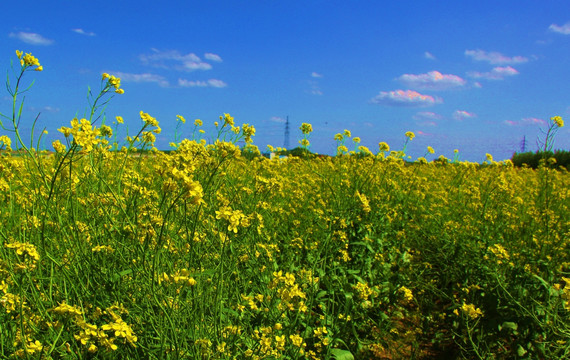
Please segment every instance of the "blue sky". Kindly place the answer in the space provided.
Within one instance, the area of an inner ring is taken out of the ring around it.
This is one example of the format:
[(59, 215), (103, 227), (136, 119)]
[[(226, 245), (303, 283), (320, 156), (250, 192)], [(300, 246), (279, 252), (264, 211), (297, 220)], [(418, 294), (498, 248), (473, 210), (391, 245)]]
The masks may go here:
[[(570, 108), (570, 2), (566, 1), (315, 1), (164, 1), (160, 2), (120, 1), (34, 1), (1, 3), (0, 10), (5, 17), (0, 24), (0, 62), (7, 71), (17, 49), (34, 54), (45, 68), (42, 73), (29, 73), (36, 84), (26, 97), (22, 127), (28, 126), (39, 112), (39, 125), (48, 129), (47, 145), (62, 135), (55, 130), (68, 124), (72, 118), (85, 112), (87, 87), (98, 89), (103, 71), (120, 76), (125, 94), (116, 96), (105, 111), (109, 120), (121, 114), (132, 133), (140, 124), (140, 110), (157, 118), (163, 130), (156, 147), (166, 149), (173, 138), (178, 113), (188, 120), (181, 134), (190, 137), (193, 119), (203, 119), (206, 138), (213, 135), (213, 123), (222, 113), (230, 113), (238, 124), (250, 123), (258, 130), (253, 142), (263, 151), (267, 145), (284, 146), (284, 118), (290, 117), (290, 149), (298, 145), (301, 122), (312, 123), (314, 131), (310, 138), (312, 151), (333, 154), (337, 146), (333, 136), (347, 128), (375, 153), (381, 140), (396, 150), (402, 147), (406, 130), (417, 135), (407, 148), (413, 158), (423, 155), (428, 144), (439, 154), (452, 158), (454, 149), (458, 149), (463, 160), (482, 161), (489, 152), (498, 160), (510, 158), (514, 151), (521, 151), (521, 140), (526, 136), (527, 150), (536, 150), (536, 138), (552, 116), (561, 115), (568, 123)], [(570, 124), (558, 131), (555, 148), (570, 149)], [(0, 96), (0, 112), (9, 114), (12, 107), (6, 92)]]

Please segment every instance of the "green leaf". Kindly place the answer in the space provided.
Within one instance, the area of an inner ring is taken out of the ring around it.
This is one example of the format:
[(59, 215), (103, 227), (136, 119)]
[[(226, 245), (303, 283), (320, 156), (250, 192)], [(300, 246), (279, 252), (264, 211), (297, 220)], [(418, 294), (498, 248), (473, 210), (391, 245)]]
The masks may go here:
[(331, 350), (332, 356), (334, 359), (341, 360), (354, 360), (354, 356), (353, 355), (350, 351), (347, 350), (337, 349), (336, 348)]
[(499, 331), (503, 329), (504, 328), (509, 329), (515, 331), (518, 329), (518, 324), (514, 322), (503, 322), (503, 324), (499, 326)]
[(527, 349), (526, 351), (521, 345), (518, 345), (518, 347), (517, 352), (518, 356), (522, 357), (523, 356), (527, 353)]

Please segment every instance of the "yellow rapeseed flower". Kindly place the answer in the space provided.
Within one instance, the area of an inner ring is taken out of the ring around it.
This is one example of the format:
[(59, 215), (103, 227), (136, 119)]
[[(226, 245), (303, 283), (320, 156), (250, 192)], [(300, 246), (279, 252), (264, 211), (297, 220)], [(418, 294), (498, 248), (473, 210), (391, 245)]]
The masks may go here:
[(409, 137), (409, 140), (412, 140), (415, 136), (414, 132), (409, 131), (405, 133), (405, 135), (408, 139)]
[(61, 153), (65, 152), (66, 148), (67, 147), (58, 140), (54, 140), (56, 141), (52, 142), (52, 145), (54, 149), (57, 153)]
[(303, 139), (299, 141), (299, 145), (300, 144), (302, 145), (300, 146), (307, 147), (311, 144), (310, 143), (307, 139)]
[(564, 126), (564, 122), (561, 116), (553, 116), (555, 117), (551, 117), (551, 121), (553, 121), (556, 125), (556, 126), (560, 128)]
[(301, 127), (300, 128), (303, 134), (308, 134), (312, 132), (313, 131), (312, 126), (311, 124), (307, 123), (302, 123)]
[(399, 291), (404, 293), (404, 297), (407, 302), (411, 301), (414, 299), (413, 294), (411, 290), (404, 286), (402, 286), (399, 290)]
[(11, 140), (8, 136), (4, 135), (0, 136), (0, 149), (1, 149), (5, 146), (7, 151), (11, 151), (12, 150), (11, 145)]
[(483, 315), (482, 311), (478, 308), (474, 308), (476, 307), (472, 304), (469, 304), (463, 303), (462, 307), (461, 305), (461, 310), (472, 319), (475, 319)]

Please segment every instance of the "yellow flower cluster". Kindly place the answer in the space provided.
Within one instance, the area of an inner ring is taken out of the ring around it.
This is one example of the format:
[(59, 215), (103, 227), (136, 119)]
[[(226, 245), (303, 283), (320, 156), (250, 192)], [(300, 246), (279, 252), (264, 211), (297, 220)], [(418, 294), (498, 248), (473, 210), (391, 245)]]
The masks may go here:
[(307, 139), (301, 139), (300, 141), (299, 139), (299, 144), (304, 147), (308, 147), (310, 144), (309, 140)]
[(232, 127), (233, 129), (234, 125), (234, 117), (233, 117), (228, 113), (224, 113), (223, 116), (219, 116), (220, 120), (224, 122), (224, 126), (228, 125)]
[(29, 256), (35, 261), (39, 261), (40, 257), (40, 256), (36, 248), (33, 244), (17, 242), (13, 242), (15, 243), (7, 243), (4, 245), (6, 248), (15, 249), (17, 254), (19, 255), (23, 255), (25, 254)]
[(102, 79), (105, 80), (107, 79), (107, 87), (113, 87), (115, 92), (116, 93), (120, 94), (124, 94), (124, 90), (120, 88), (121, 79), (107, 73), (103, 73), (102, 75)]
[(363, 283), (359, 282), (355, 285), (352, 286), (355, 290), (359, 298), (363, 300), (368, 300), (369, 297), (373, 294), (373, 290), (371, 289), (367, 283)]
[(186, 269), (182, 269), (177, 271), (173, 274), (169, 275), (170, 274), (163, 273), (159, 278), (159, 283), (163, 282), (176, 284), (181, 285), (193, 286), (197, 284), (196, 280), (193, 277), (189, 276), (192, 273)]
[(311, 124), (307, 123), (302, 123), (301, 127), (300, 128), (301, 132), (306, 135), (311, 133), (313, 131), (312, 126)]
[(20, 61), (21, 66), (25, 69), (29, 67), (36, 66), (35, 71), (43, 71), (43, 66), (40, 65), (39, 60), (30, 53), (25, 53), (27, 54), (23, 55), (23, 52), (19, 50), (16, 50), (16, 54), (17, 56)]
[(413, 293), (411, 290), (404, 286), (401, 286), (399, 290), (401, 293), (402, 291), (404, 295), (404, 299), (408, 302), (414, 301), (413, 300), (414, 298)]
[(300, 312), (305, 312), (308, 310), (303, 299), (306, 299), (306, 295), (296, 282), (295, 275), (291, 273), (287, 273), (283, 274), (283, 271), (273, 272), (273, 279), (268, 286), (269, 289), (277, 289), (277, 296), (281, 301), (278, 303), (277, 308), (282, 311), (288, 310), (292, 311), (296, 310)]
[(369, 213), (371, 210), (369, 199), (365, 196), (367, 195), (361, 194), (358, 190), (355, 195), (360, 204), (362, 209), (365, 213)]
[[(108, 141), (104, 139), (98, 138), (101, 134), (101, 130), (93, 126), (90, 121), (84, 118), (80, 120), (74, 118), (71, 122), (71, 127), (62, 127), (58, 129), (66, 138), (73, 135), (73, 143), (86, 151), (90, 151), (99, 144), (107, 145)], [(59, 152), (65, 149), (56, 143), (54, 147)]]
[(550, 119), (556, 126), (560, 128), (564, 126), (564, 122), (561, 116), (553, 116), (555, 117), (551, 117), (551, 119)]
[[(474, 307), (476, 305), (463, 303), (461, 307), (460, 306), (461, 311), (471, 319), (476, 319), (479, 317), (483, 316), (483, 312), (478, 308)], [(457, 309), (455, 309), (454, 312), (456, 315), (460, 315)]]
[[(98, 307), (90, 317), (96, 320), (100, 318), (104, 313), (110, 318), (110, 322), (100, 326), (89, 323), (85, 320), (87, 316), (80, 307), (70, 305), (63, 301), (56, 307), (49, 311), (65, 319), (65, 324), (70, 327), (76, 328), (80, 331), (72, 336), (90, 353), (94, 353), (98, 352), (100, 346), (107, 350), (115, 351), (119, 348), (115, 342), (116, 340), (125, 341), (134, 346), (137, 338), (132, 329), (115, 311), (117, 310), (126, 311), (120, 306), (112, 306), (103, 311)], [(62, 326), (59, 321), (54, 325)]]
[(249, 225), (249, 223), (246, 217), (241, 210), (232, 210), (232, 208), (228, 206), (224, 206), (214, 213), (216, 213), (216, 219), (223, 219), (229, 222), (228, 223), (227, 230), (232, 232), (237, 233), (240, 226), (245, 227)]
[(1, 151), (4, 147), (6, 151), (12, 151), (11, 144), (12, 144), (11, 140), (8, 136), (4, 135), (0, 136), (0, 149)]
[(390, 149), (389, 145), (385, 142), (381, 142), (377, 145), (379, 145), (379, 150), (382, 152), (386, 152), (390, 151)]
[(256, 132), (256, 128), (255, 130), (254, 126), (247, 124), (243, 124), (242, 127), (242, 132), (245, 137), (245, 139), (244, 141), (248, 144), (253, 142), (252, 138), (255, 134)]

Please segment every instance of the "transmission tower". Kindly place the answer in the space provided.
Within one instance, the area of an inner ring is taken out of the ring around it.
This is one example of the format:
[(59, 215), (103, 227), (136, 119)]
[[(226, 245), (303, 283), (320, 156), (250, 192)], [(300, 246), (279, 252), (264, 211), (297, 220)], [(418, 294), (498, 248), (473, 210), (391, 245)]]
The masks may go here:
[(285, 149), (289, 149), (289, 120), (287, 115), (286, 120), (285, 126), (284, 143), (284, 147)]
[(526, 152), (526, 136), (527, 135), (523, 136), (523, 138), (521, 142), (521, 151), (522, 153)]

